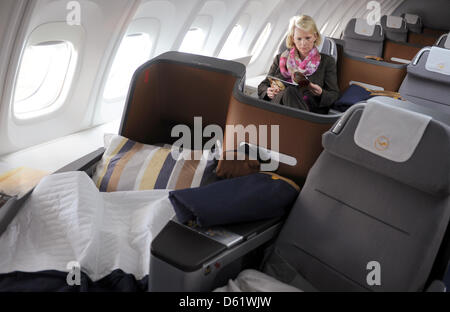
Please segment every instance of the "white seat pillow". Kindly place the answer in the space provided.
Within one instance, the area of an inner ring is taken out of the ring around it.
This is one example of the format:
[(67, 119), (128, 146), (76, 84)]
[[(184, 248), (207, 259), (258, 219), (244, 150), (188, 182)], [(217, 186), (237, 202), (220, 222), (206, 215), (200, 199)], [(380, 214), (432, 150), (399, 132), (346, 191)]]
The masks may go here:
[(369, 25), (365, 19), (359, 18), (360, 19), (356, 19), (355, 28), (355, 33), (363, 36), (372, 37), (374, 33), (376, 25)]

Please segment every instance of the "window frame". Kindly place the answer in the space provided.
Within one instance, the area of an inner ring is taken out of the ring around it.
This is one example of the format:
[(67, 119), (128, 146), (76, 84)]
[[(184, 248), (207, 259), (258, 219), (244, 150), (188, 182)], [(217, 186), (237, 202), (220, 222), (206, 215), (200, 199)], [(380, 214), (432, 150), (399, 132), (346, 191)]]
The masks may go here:
[(128, 96), (129, 90), (124, 94), (126, 95), (113, 99), (108, 99), (104, 97), (105, 90), (108, 80), (111, 71), (121, 44), (123, 40), (126, 36), (138, 33), (145, 34), (149, 36), (151, 44), (151, 50), (148, 59), (150, 60), (155, 54), (161, 31), (161, 20), (155, 17), (143, 17), (134, 20), (130, 23), (125, 33), (118, 38), (117, 42), (110, 56), (107, 64), (102, 76), (102, 82), (96, 97), (96, 102), (97, 104), (95, 109), (94, 118), (96, 124), (110, 121), (120, 117), (123, 111)]
[[(10, 109), (13, 122), (17, 124), (25, 124), (32, 123), (49, 118), (64, 108), (74, 88), (74, 83), (77, 79), (81, 62), (81, 54), (84, 42), (85, 34), (85, 29), (81, 26), (70, 26), (63, 22), (54, 22), (39, 25), (31, 32), (21, 50), (17, 65), (17, 69), (14, 75), (12, 90), (10, 96)], [(67, 70), (64, 76), (64, 80), (56, 98), (51, 104), (41, 109), (25, 113), (15, 113), (15, 101), (16, 89), (26, 49), (30, 46), (44, 44), (50, 42), (67, 42), (72, 47), (70, 59)]]
[[(203, 49), (204, 48), (207, 35), (207, 33), (200, 27), (191, 27), (186, 33), (182, 41), (178, 50), (179, 52), (196, 54), (200, 53)], [(202, 37), (201, 46), (197, 52), (197, 50), (189, 49), (184, 49), (183, 51), (183, 44), (184, 44), (187, 37), (191, 31), (200, 31)]]
[[(14, 96), (14, 101), (13, 110), (15, 116), (26, 115), (32, 115), (37, 113), (35, 112), (43, 111), (50, 108), (57, 101), (60, 96), (70, 70), (74, 49), (72, 44), (68, 41), (60, 41), (54, 42), (43, 42), (36, 45), (28, 45), (25, 49), (16, 82)], [(29, 101), (33, 101), (35, 97), (39, 95), (40, 92), (42, 92), (42, 88), (49, 83), (49, 77), (52, 73), (50, 68), (55, 66), (55, 64), (51, 64), (51, 62), (46, 66), (48, 66), (37, 87), (33, 89), (31, 93), (22, 99), (20, 100), (16, 98), (17, 94), (17, 88), (18, 88), (22, 70), (24, 63), (25, 58), (28, 48), (33, 47), (37, 47), (55, 45), (59, 45), (64, 44), (69, 51), (64, 51), (68, 54), (65, 62), (65, 71), (60, 73), (63, 79), (60, 81), (58, 81), (58, 90), (55, 91), (51, 98), (46, 99), (43, 103), (40, 103), (43, 107), (30, 110), (26, 112), (17, 112), (17, 105), (22, 102)]]
[[(121, 101), (126, 98), (129, 90), (129, 85), (124, 94), (114, 97), (107, 97), (105, 96), (108, 84), (115, 65), (116, 65), (117, 57), (124, 41), (128, 37), (135, 36), (139, 36), (143, 35), (148, 37), (150, 48), (148, 52), (147, 59), (144, 63), (150, 60), (152, 54), (155, 48), (154, 43), (152, 39), (148, 33), (144, 32), (129, 32), (123, 37), (115, 54), (109, 68), (104, 85), (102, 89), (101, 97), (105, 103), (112, 103), (116, 102)], [(133, 77), (133, 73), (130, 78), (130, 83)], [(137, 67), (134, 71), (142, 65), (143, 63)]]
[[(227, 50), (231, 48), (227, 46), (232, 35), (236, 28), (237, 27), (241, 28), (240, 29), (240, 36), (237, 41), (238, 42), (231, 42), (239, 46), (243, 39), (245, 33), (245, 29), (243, 27), (240, 23), (236, 23), (228, 35), (217, 57), (223, 59), (228, 59), (226, 60), (237, 58), (242, 56), (235, 56), (223, 55), (223, 53), (228, 52)], [(225, 48), (227, 49), (226, 51)]]
[[(184, 53), (191, 53), (200, 55), (204, 55), (204, 49), (209, 38), (211, 31), (213, 25), (214, 19), (211, 15), (198, 15), (194, 21), (186, 31), (183, 37), (183, 38), (179, 44), (177, 51)], [(189, 31), (190, 31), (195, 28), (200, 29), (204, 34), (203, 42), (201, 44), (201, 48), (198, 50), (191, 52), (193, 51), (182, 51), (181, 48), (186, 37)]]

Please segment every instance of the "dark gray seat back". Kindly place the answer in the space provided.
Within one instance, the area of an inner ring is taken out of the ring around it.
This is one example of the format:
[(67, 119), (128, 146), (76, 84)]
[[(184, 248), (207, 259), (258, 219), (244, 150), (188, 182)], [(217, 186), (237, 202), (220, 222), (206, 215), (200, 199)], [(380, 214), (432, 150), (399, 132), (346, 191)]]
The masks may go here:
[[(398, 92), (405, 98), (413, 103), (426, 106), (431, 109), (437, 110), (446, 114), (450, 114), (450, 75), (448, 68), (450, 65), (450, 50), (444, 49), (437, 47), (426, 47), (419, 52), (407, 68), (407, 74)], [(443, 73), (429, 70), (430, 62), (429, 57), (433, 50), (443, 55), (443, 59), (447, 64), (442, 63)]]
[(371, 29), (371, 28), (364, 19), (357, 19), (355, 18), (350, 20), (345, 29), (343, 39), (345, 43), (344, 47), (344, 51), (349, 54), (355, 56), (362, 57), (369, 56), (373, 56), (382, 57), (383, 49), (383, 44), (385, 36), (380, 25), (375, 25), (372, 33), (371, 34), (369, 30), (365, 36), (360, 33)]
[(423, 24), (422, 20), (420, 16), (415, 14), (404, 13), (404, 14), (400, 15), (405, 19), (407, 26), (408, 30), (413, 33), (422, 33)]
[[(385, 37), (390, 40), (401, 42), (407, 42), (408, 36), (408, 30), (406, 22), (402, 17), (388, 16), (384, 15), (381, 19), (380, 23), (381, 23), (383, 29), (385, 34)], [(392, 23), (396, 24), (395, 27)]]
[[(439, 122), (431, 120), (411, 158), (403, 163), (391, 161), (363, 149), (355, 144), (354, 136), (364, 108), (357, 105), (347, 113), (348, 120), (339, 133), (328, 132), (323, 135), (324, 150), (310, 172), (306, 182), (277, 240), (273, 251), (265, 264), (264, 271), (282, 281), (306, 290), (333, 291), (421, 291), (425, 287), (449, 222), (450, 206), (450, 129)], [(366, 279), (373, 268), (369, 266), (374, 260), (381, 265), (381, 286), (369, 286)]]

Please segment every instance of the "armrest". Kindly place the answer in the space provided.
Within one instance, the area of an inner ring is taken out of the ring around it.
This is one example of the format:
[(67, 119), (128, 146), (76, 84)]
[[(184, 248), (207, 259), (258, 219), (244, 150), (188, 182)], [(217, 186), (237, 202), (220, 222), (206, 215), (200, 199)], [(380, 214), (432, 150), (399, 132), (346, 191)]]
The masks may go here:
[(151, 251), (152, 255), (184, 271), (191, 272), (200, 269), (204, 263), (225, 250), (226, 246), (198, 232), (189, 229), (173, 221), (169, 222), (152, 242), (151, 247)]
[(170, 221), (152, 242), (149, 281), (149, 291), (209, 291), (225, 283), (230, 278), (235, 277), (242, 269), (243, 257), (254, 251), (259, 247), (275, 238), (281, 227), (281, 219), (272, 219), (263, 221), (219, 227), (215, 227), (211, 229), (200, 229), (181, 224), (174, 220)]
[(426, 292), (446, 292), (446, 286), (442, 281), (438, 280), (434, 280), (426, 290)]
[(95, 151), (67, 165), (55, 172), (56, 173), (60, 173), (74, 171), (83, 171), (87, 170), (96, 163), (101, 160), (103, 153), (104, 155), (105, 148), (100, 148)]

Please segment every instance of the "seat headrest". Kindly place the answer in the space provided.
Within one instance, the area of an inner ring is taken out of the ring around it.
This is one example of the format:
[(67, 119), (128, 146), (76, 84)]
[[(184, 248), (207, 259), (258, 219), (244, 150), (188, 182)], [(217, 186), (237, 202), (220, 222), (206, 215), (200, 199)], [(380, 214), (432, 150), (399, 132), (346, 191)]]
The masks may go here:
[[(426, 128), (431, 120), (431, 117), (384, 104), (380, 102), (367, 102), (367, 104), (354, 135), (355, 142), (359, 147), (379, 156), (395, 162), (404, 162), (410, 159), (422, 137)], [(401, 128), (398, 123), (401, 119)]]
[(372, 37), (374, 34), (375, 29), (375, 25), (369, 25), (365, 19), (358, 18), (356, 21), (354, 30), (356, 34), (363, 35), (363, 36)]
[(422, 33), (422, 20), (419, 15), (407, 13), (400, 16), (404, 17), (406, 24), (408, 30), (414, 33)]
[(324, 48), (328, 47), (328, 43), (326, 42), (327, 38), (326, 37), (322, 37), (322, 40), (319, 46), (317, 47), (320, 53), (324, 53)]
[(410, 24), (418, 24), (419, 22), (419, 18), (421, 18), (417, 15), (415, 14), (411, 14), (408, 13), (404, 14), (404, 17), (407, 23)]
[(402, 17), (394, 16), (386, 16), (386, 15), (382, 17), (381, 22), (383, 28), (386, 28), (392, 31), (392, 30), (403, 31), (407, 31), (407, 28), (406, 23)]
[(327, 55), (332, 56), (335, 60), (337, 63), (337, 49), (335, 41), (333, 39), (326, 37), (324, 37), (320, 49), (319, 47), (320, 52)]
[(438, 47), (427, 47), (420, 50), (413, 60), (411, 64), (407, 66), (408, 73), (426, 79), (431, 80), (442, 83), (450, 84), (450, 50)]
[(384, 41), (384, 35), (382, 29), (380, 25), (369, 25), (366, 20), (367, 19), (359, 18), (358, 19), (354, 18), (349, 21), (344, 32), (344, 41), (346, 37), (347, 38), (363, 40), (372, 41)]
[(366, 105), (358, 105), (348, 111), (340, 120), (348, 120), (338, 132), (331, 130), (323, 135), (323, 144), (325, 151), (385, 176), (389, 177), (407, 185), (434, 195), (450, 195), (450, 138), (450, 127), (426, 116), (402, 109), (386, 105), (378, 98), (369, 99)]
[(450, 76), (450, 50), (445, 49), (437, 47), (432, 47), (430, 51), (426, 62), (425, 67), (428, 71), (435, 72), (444, 75)]

